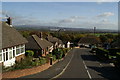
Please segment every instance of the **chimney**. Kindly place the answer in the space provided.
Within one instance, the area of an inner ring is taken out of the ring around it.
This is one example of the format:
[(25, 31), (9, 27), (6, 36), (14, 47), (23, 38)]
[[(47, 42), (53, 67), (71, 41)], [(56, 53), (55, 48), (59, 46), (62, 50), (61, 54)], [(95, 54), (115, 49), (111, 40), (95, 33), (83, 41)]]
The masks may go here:
[(40, 38), (42, 41), (43, 37), (42, 32), (40, 32)]
[(12, 19), (9, 17), (8, 16), (6, 23), (12, 27)]

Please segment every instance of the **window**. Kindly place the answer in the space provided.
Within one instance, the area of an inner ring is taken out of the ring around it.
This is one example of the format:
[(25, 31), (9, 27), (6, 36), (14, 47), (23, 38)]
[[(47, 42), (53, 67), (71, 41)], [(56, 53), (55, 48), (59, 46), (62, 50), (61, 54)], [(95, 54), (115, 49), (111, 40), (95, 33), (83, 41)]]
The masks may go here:
[(6, 62), (8, 59), (8, 52), (6, 52)]
[(21, 49), (21, 53), (25, 52), (25, 50), (23, 46)]
[(6, 61), (8, 60), (8, 49), (3, 49), (3, 60)]
[(17, 55), (20, 54), (20, 46), (17, 46), (16, 49), (16, 53)]
[(2, 61), (2, 50), (0, 50), (0, 61)]
[(21, 45), (21, 53), (25, 52), (25, 46), (23, 45)]
[(9, 48), (9, 59), (12, 59), (12, 48), (13, 47)]
[(17, 55), (20, 54), (20, 49), (18, 49), (20, 48), (16, 49), (16, 53)]
[(6, 61), (6, 57), (5, 53), (3, 53), (4, 61)]
[(9, 59), (12, 59), (12, 51), (9, 51)]
[(15, 50), (13, 50), (13, 59), (15, 56)]
[(15, 47), (13, 47), (13, 59), (15, 56)]

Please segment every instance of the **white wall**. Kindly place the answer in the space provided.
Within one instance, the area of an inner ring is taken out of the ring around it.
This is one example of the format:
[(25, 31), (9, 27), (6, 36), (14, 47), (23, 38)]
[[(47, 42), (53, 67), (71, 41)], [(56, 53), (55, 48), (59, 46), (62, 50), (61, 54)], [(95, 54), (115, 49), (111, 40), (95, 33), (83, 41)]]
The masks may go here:
[[(0, 63), (3, 62), (3, 64), (5, 67), (11, 66), (15, 64), (15, 57), (23, 54), (25, 54), (25, 45), (14, 46), (14, 47), (12, 47), (5, 49), (2, 50), (2, 61), (0, 61)], [(19, 50), (19, 54), (16, 54), (17, 49)], [(13, 56), (13, 50), (14, 50), (14, 54), (15, 54), (15, 56)], [(8, 57), (8, 60), (6, 60), (6, 56)], [(4, 56), (3, 54), (5, 54), (5, 57)], [(6, 55), (8, 53), (8, 55)], [(10, 55), (10, 54), (12, 54)], [(12, 56), (11, 55), (12, 55)], [(4, 59), (5, 58), (5, 59)]]

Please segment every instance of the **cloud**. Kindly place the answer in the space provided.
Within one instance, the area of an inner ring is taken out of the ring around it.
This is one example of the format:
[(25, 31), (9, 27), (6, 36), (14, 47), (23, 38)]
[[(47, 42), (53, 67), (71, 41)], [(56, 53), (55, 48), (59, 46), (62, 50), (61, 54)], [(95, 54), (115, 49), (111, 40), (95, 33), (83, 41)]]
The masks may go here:
[(81, 16), (72, 16), (69, 18), (76, 19), (85, 19), (87, 17)]
[(114, 13), (110, 12), (105, 12), (96, 16), (97, 17), (102, 18), (103, 17), (107, 17), (114, 16)]
[(75, 22), (75, 19), (62, 19), (64, 20), (60, 20), (59, 23), (70, 23), (73, 22), (71, 23)]
[(57, 23), (72, 23), (76, 21), (81, 19), (85, 19), (87, 17), (81, 16), (72, 16), (66, 19), (61, 20)]

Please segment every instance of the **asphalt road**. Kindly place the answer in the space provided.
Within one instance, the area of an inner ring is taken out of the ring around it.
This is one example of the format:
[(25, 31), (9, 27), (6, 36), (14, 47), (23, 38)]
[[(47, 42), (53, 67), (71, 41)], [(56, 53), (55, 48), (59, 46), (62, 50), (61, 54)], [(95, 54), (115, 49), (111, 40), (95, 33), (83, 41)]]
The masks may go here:
[(48, 69), (42, 72), (35, 74), (27, 76), (21, 77), (22, 78), (35, 78), (39, 79), (37, 78), (53, 79), (69, 78), (84, 79), (109, 79), (107, 80), (114, 79), (118, 79), (120, 78), (119, 75), (119, 71), (117, 71), (114, 67), (114, 66), (109, 63), (105, 62), (101, 62), (96, 56), (89, 52), (89, 49), (85, 49), (76, 48), (72, 49), (64, 59), (64, 60), (57, 63)]

